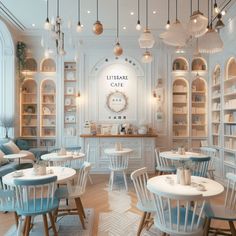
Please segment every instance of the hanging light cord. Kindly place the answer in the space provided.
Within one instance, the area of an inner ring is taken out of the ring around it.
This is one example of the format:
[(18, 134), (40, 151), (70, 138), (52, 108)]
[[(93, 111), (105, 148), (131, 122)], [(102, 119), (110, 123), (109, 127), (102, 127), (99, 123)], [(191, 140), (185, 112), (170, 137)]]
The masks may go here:
[(138, 21), (140, 21), (140, 0), (138, 0)]
[(176, 1), (176, 22), (178, 19), (177, 11), (177, 7), (178, 3), (177, 5), (177, 0)]
[(78, 0), (78, 24), (80, 21), (80, 0)]
[(168, 0), (168, 23), (170, 19), (170, 0)]
[(97, 22), (98, 20), (98, 0), (97, 1)]
[(57, 0), (57, 16), (59, 19), (59, 0)]
[(119, 0), (117, 0), (117, 42), (119, 42)]
[(211, 0), (211, 21), (210, 26), (212, 29), (212, 17), (213, 5), (213, 1)]
[(146, 31), (148, 28), (148, 0), (146, 0)]
[(48, 0), (47, 1), (47, 20), (49, 19), (48, 15), (49, 17), (49, 4)]
[(192, 0), (190, 2), (190, 17), (192, 14)]

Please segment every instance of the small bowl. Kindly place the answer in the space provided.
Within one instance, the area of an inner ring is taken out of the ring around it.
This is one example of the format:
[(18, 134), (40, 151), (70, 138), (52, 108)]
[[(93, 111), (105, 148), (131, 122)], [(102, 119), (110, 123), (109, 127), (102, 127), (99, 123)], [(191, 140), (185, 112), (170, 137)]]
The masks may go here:
[(22, 177), (23, 175), (23, 171), (15, 171), (12, 176), (15, 177)]

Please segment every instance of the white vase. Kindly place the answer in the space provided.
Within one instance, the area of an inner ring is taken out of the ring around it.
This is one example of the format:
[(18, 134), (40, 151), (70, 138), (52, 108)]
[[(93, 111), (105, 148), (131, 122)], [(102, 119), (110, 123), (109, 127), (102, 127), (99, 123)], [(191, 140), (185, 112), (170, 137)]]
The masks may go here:
[(182, 168), (177, 168), (177, 184), (185, 185), (185, 178), (184, 169)]

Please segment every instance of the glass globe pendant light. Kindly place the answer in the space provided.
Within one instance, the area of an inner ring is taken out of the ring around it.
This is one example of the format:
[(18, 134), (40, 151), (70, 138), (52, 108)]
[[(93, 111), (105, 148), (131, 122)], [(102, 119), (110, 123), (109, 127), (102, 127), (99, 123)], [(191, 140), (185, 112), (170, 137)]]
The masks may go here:
[(97, 35), (99, 35), (103, 33), (103, 27), (102, 23), (98, 20), (98, 0), (97, 1), (97, 19), (93, 26), (93, 32)]
[(44, 29), (46, 30), (50, 30), (51, 29), (51, 25), (49, 19), (49, 4), (48, 0), (47, 1), (47, 15), (44, 25)]
[(139, 40), (138, 38), (140, 48), (152, 48), (154, 46), (155, 42), (154, 36), (153, 36), (151, 32), (148, 28), (148, 0), (146, 0), (146, 27), (144, 31), (139, 38)]
[(151, 63), (153, 59), (153, 58), (152, 54), (146, 49), (146, 50), (143, 54), (141, 60), (143, 63)]
[(116, 43), (114, 47), (113, 51), (116, 57), (117, 56), (121, 56), (123, 54), (123, 50), (119, 42), (119, 0), (117, 0), (117, 22), (116, 37)]
[[(190, 20), (188, 24), (188, 30), (191, 35), (195, 37), (199, 37), (203, 35), (207, 32), (208, 18), (204, 16), (202, 12), (200, 12), (199, 7), (199, 0), (198, 1), (198, 10), (193, 12), (191, 11), (191, 13)], [(192, 0), (191, 1), (191, 8), (192, 10)]]
[(168, 18), (167, 23), (165, 27), (167, 30), (170, 28), (170, 13), (169, 15), (170, 11), (170, 0), (168, 0)]
[(80, 20), (80, 0), (78, 0), (78, 10), (77, 8), (78, 12), (78, 21), (76, 29), (77, 32), (81, 32), (83, 28), (82, 27)]

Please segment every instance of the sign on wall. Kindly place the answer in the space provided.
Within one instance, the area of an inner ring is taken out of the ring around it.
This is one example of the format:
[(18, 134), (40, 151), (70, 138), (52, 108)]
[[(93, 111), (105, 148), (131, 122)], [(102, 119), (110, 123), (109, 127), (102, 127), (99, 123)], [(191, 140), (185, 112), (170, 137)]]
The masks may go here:
[(119, 63), (109, 65), (100, 71), (98, 78), (98, 105), (99, 121), (131, 121), (136, 120), (137, 116), (137, 77), (135, 72), (131, 66), (129, 65)]

